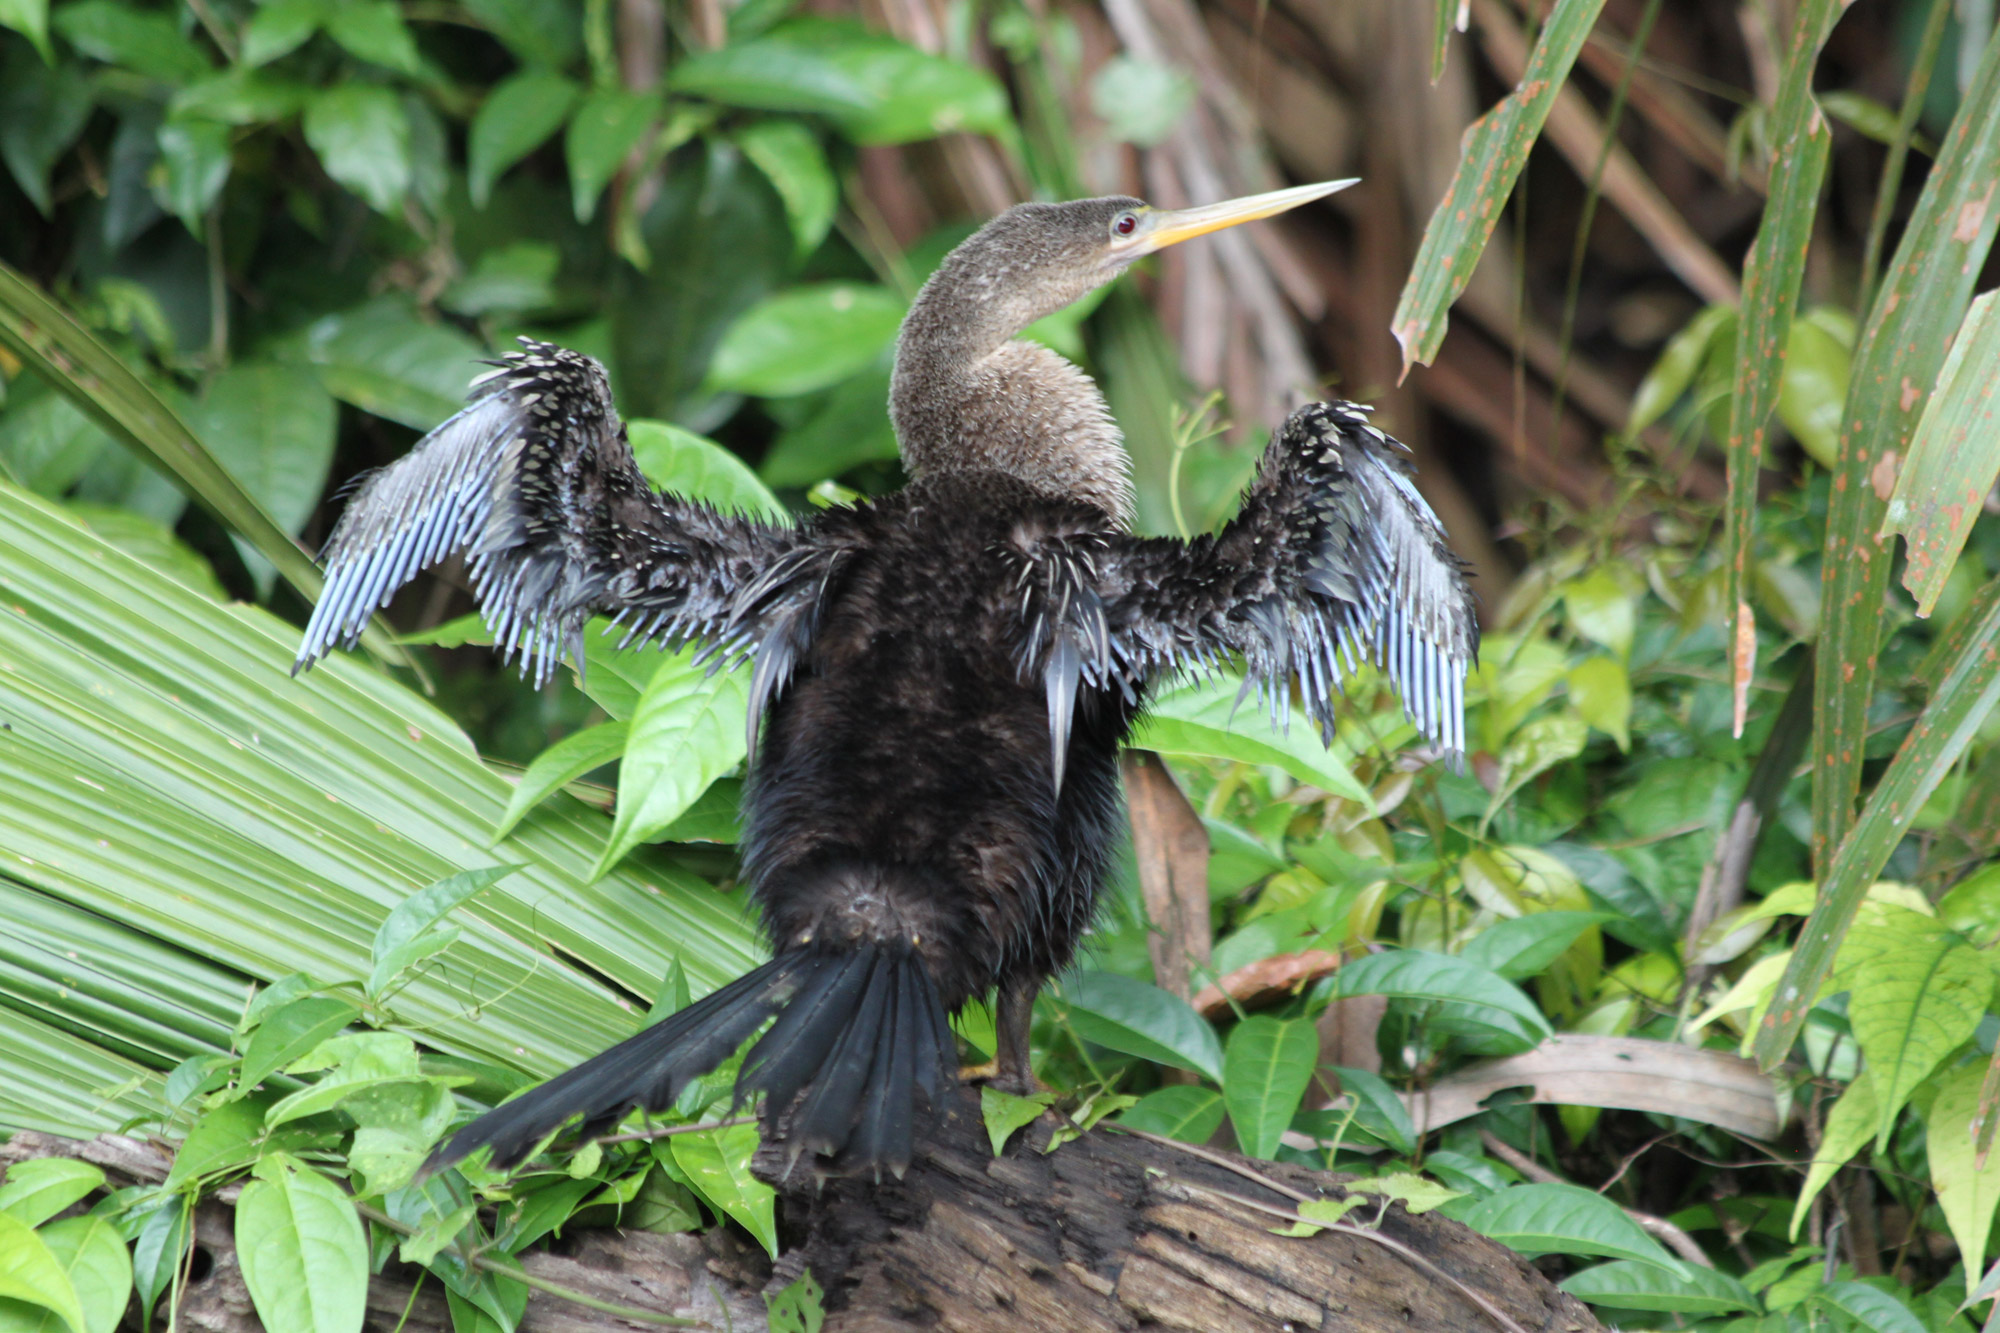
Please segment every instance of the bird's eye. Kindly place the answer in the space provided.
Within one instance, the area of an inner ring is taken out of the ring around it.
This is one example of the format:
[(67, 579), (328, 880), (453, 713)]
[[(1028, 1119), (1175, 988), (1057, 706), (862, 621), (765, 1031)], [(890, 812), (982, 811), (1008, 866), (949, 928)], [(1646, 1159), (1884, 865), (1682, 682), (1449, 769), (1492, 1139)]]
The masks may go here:
[(1139, 225), (1139, 216), (1135, 213), (1128, 211), (1117, 215), (1112, 223), (1112, 230), (1116, 236), (1124, 237), (1132, 235), (1137, 229)]

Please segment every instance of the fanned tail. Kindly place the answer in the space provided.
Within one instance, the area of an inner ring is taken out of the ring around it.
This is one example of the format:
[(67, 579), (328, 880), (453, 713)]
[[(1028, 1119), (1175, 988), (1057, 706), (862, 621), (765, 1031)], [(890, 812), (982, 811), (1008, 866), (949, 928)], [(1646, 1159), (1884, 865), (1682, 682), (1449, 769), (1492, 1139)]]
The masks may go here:
[(750, 1050), (735, 1088), (738, 1105), (762, 1093), (766, 1136), (786, 1143), (793, 1164), (805, 1152), (828, 1155), (835, 1170), (903, 1173), (911, 1160), (916, 1097), (934, 1098), (953, 1053), (950, 1028), (927, 971), (918, 955), (898, 944), (863, 943), (844, 952), (791, 952), (474, 1121), (432, 1154), (425, 1172), (439, 1170), (488, 1147), (492, 1166), (506, 1171), (522, 1163), (544, 1139), (574, 1119), (583, 1138), (610, 1130), (632, 1108), (655, 1112), (669, 1108), (691, 1081), (714, 1069), (769, 1020), (776, 1020)]

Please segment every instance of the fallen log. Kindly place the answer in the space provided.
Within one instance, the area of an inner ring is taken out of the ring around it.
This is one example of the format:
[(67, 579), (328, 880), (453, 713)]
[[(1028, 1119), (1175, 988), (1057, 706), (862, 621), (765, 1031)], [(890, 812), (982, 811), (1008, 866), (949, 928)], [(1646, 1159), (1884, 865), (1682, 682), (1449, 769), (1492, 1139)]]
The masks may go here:
[[(1339, 1226), (1307, 1238), (1275, 1235), (1300, 1198), (1341, 1198), (1340, 1176), (1100, 1129), (1045, 1153), (1059, 1121), (1046, 1115), (993, 1157), (974, 1094), (962, 1089), (925, 1136), (917, 1161), (902, 1181), (792, 1179), (781, 1183), (783, 1254), (774, 1267), (755, 1246), (722, 1228), (698, 1235), (579, 1231), (553, 1249), (523, 1256), (530, 1276), (595, 1301), (650, 1309), (741, 1333), (767, 1329), (763, 1299), (809, 1270), (825, 1292), (825, 1333), (1088, 1333), (1155, 1328), (1225, 1333), (1337, 1330), (1341, 1333), (1599, 1333), (1601, 1324), (1527, 1260), (1448, 1219), (1371, 1199)], [(229, 1190), (197, 1210), (195, 1275), (181, 1301), (178, 1326), (189, 1333), (252, 1333), (259, 1328), (235, 1259)], [(0, 1166), (35, 1156), (72, 1156), (100, 1165), (115, 1186), (163, 1180), (170, 1159), (155, 1145), (111, 1135), (84, 1143), (24, 1132), (0, 1147)], [(438, 1284), (393, 1261), (370, 1286), (369, 1333), (445, 1333), (452, 1324)], [(597, 1333), (647, 1327), (537, 1290), (521, 1326), (525, 1333)], [(759, 1172), (773, 1176), (783, 1163), (760, 1155)]]

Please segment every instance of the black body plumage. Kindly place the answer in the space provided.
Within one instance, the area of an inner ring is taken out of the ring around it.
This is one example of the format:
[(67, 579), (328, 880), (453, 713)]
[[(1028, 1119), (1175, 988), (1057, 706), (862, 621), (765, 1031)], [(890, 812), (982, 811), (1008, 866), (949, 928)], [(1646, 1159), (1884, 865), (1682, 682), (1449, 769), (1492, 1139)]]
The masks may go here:
[[(1089, 382), (1057, 357), (1008, 339), (1025, 323), (1116, 273), (1073, 273), (997, 312), (980, 304), (991, 266), (976, 238), (943, 266), (905, 324), (893, 411), (916, 479), (900, 493), (783, 525), (759, 522), (651, 490), (636, 468), (600, 367), (585, 356), (529, 340), (478, 384), (472, 404), (355, 494), (327, 550), (328, 586), (306, 632), (298, 667), (357, 636), (371, 613), (420, 568), (462, 549), (497, 643), (545, 680), (592, 615), (607, 615), (645, 641), (708, 644), (719, 670), (749, 659), (753, 761), (746, 790), (744, 863), (775, 957), (761, 969), (473, 1123), (437, 1155), (447, 1163), (483, 1146), (508, 1166), (573, 1117), (596, 1133), (635, 1106), (657, 1111), (758, 1032), (738, 1082), (739, 1098), (762, 1095), (766, 1133), (836, 1169), (903, 1169), (918, 1108), (952, 1072), (947, 1013), (997, 990), (1002, 1080), (1025, 1092), (1027, 1014), (1040, 983), (1071, 960), (1096, 907), (1119, 824), (1117, 753), (1157, 679), (1237, 660), (1281, 709), (1297, 683), (1309, 716), (1329, 733), (1342, 673), (1371, 660), (1394, 680), (1419, 731), (1452, 757), (1463, 749), (1462, 680), (1478, 644), (1469, 592), (1397, 446), (1348, 403), (1303, 407), (1274, 436), (1236, 520), (1195, 542), (1131, 536), (1124, 528), (1116, 432)], [(1029, 223), (1099, 235), (1142, 204), (1117, 198), (1037, 208)], [(980, 431), (998, 382), (1027, 416)], [(1088, 248), (1068, 238), (1043, 263), (1074, 268)], [(948, 318), (954, 303), (980, 312), (974, 336)], [(1048, 440), (1037, 455), (1033, 420), (1062, 423)]]

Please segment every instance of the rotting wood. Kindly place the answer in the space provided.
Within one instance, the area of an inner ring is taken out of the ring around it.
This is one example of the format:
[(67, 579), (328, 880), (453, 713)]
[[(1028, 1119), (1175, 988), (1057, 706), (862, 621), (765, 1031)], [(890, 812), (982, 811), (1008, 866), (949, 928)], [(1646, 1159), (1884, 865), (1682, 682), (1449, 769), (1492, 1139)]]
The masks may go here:
[[(725, 1230), (694, 1236), (579, 1232), (558, 1252), (527, 1255), (529, 1272), (600, 1300), (696, 1317), (741, 1333), (765, 1329), (762, 1296), (809, 1268), (826, 1293), (826, 1333), (1086, 1333), (1174, 1327), (1212, 1333), (1320, 1329), (1352, 1333), (1458, 1333), (1496, 1328), (1451, 1285), (1366, 1237), (1331, 1231), (1306, 1239), (1273, 1235), (1271, 1209), (1291, 1209), (1290, 1193), (1337, 1198), (1340, 1177), (1276, 1163), (1238, 1163), (1250, 1180), (1212, 1151), (1204, 1159), (1164, 1144), (1101, 1129), (1045, 1154), (1057, 1118), (1049, 1115), (1016, 1136), (1003, 1157), (992, 1157), (972, 1090), (958, 1088), (924, 1140), (917, 1162), (901, 1182), (846, 1179), (788, 1185), (780, 1223), (787, 1252), (773, 1270), (756, 1249)], [(1525, 1259), (1437, 1214), (1411, 1217), (1398, 1204), (1386, 1210), (1379, 1235), (1410, 1250), (1535, 1333), (1597, 1333), (1596, 1319)], [(235, 1263), (229, 1208), (215, 1199), (198, 1210), (199, 1273), (181, 1305), (181, 1327), (191, 1333), (250, 1333), (258, 1327)], [(0, 1148), (0, 1165), (38, 1156), (74, 1156), (104, 1166), (115, 1184), (158, 1183), (168, 1158), (151, 1145), (110, 1135), (83, 1143), (24, 1133)], [(405, 1333), (441, 1333), (451, 1325), (437, 1282), (428, 1280), (410, 1301), (412, 1270), (393, 1267), (371, 1287), (367, 1330), (388, 1333), (409, 1307)], [(535, 1293), (521, 1327), (527, 1333), (585, 1333), (642, 1327)], [(759, 1170), (783, 1166), (776, 1155), (759, 1155)]]

